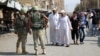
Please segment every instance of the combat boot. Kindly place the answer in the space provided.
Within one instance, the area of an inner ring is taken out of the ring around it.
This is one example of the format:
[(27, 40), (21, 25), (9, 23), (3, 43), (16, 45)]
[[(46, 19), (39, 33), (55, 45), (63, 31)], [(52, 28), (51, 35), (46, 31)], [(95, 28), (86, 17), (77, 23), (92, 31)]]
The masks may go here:
[(20, 48), (16, 48), (16, 53), (18, 54), (22, 53), (20, 51)]
[(46, 55), (46, 53), (45, 49), (43, 49), (43, 53), (41, 54)]
[(38, 51), (36, 50), (35, 49), (35, 54), (33, 55), (38, 55)]
[(24, 49), (26, 48), (22, 48), (22, 54), (28, 54), (28, 52)]

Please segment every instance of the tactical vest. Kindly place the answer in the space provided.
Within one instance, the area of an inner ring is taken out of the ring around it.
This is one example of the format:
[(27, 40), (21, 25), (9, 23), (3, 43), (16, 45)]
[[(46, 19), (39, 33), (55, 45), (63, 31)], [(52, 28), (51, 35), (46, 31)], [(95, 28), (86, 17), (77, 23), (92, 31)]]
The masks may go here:
[(26, 26), (25, 21), (25, 17), (21, 16), (17, 16), (19, 17), (16, 19), (16, 27), (19, 28), (25, 28)]
[(32, 22), (32, 29), (43, 29), (45, 26), (45, 21), (42, 16), (39, 12), (35, 12), (32, 16), (31, 20)]

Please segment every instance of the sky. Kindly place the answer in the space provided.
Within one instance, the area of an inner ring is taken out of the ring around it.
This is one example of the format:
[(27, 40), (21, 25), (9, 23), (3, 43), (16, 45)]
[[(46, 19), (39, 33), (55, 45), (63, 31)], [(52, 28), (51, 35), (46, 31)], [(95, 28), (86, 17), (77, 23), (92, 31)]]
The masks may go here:
[(65, 0), (65, 10), (68, 12), (73, 12), (76, 5), (80, 3), (80, 0)]

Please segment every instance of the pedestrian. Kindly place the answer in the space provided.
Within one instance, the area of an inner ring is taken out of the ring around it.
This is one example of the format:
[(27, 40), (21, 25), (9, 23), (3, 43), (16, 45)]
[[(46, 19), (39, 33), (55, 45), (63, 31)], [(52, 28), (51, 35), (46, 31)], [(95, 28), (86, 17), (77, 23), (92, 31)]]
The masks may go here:
[(96, 13), (93, 12), (92, 21), (92, 34), (90, 35), (95, 36), (96, 36), (97, 32), (97, 27), (99, 19), (98, 18), (96, 14)]
[[(71, 18), (71, 22), (73, 30), (72, 31), (72, 39), (75, 45), (76, 43), (78, 45), (79, 33), (79, 23), (78, 16), (76, 12), (73, 12), (73, 16)], [(76, 37), (76, 41), (75, 39)]]
[(59, 17), (59, 15), (57, 11), (57, 8), (53, 8), (52, 12), (49, 16), (49, 20), (50, 28), (50, 41), (52, 44), (53, 45), (59, 45), (59, 40), (58, 33), (60, 32), (56, 31), (56, 28)]
[(98, 30), (100, 30), (100, 15), (99, 17), (100, 13), (98, 11), (97, 15), (98, 21)]
[(71, 23), (69, 17), (67, 16), (65, 11), (63, 10), (61, 10), (61, 17), (59, 18), (58, 25), (57, 29), (59, 30), (60, 42), (61, 45), (63, 46), (65, 43), (67, 48), (68, 46), (69, 48), (70, 43), (70, 39), (69, 41), (70, 35), (69, 34), (72, 29)]
[(92, 28), (92, 18), (93, 14), (90, 9), (89, 11), (88, 9), (88, 14), (87, 16), (89, 28), (90, 31)]
[(84, 44), (85, 34), (86, 21), (86, 16), (85, 18), (84, 12), (81, 12), (79, 18), (79, 23), (80, 21), (79, 26), (80, 24), (79, 30), (80, 42), (80, 44)]
[(33, 37), (34, 45), (35, 55), (38, 55), (38, 39), (40, 42), (43, 53), (41, 53), (45, 55), (46, 54), (45, 50), (45, 46), (43, 38), (44, 38), (44, 28), (48, 25), (46, 23), (48, 22), (48, 18), (43, 14), (38, 11), (37, 12), (38, 8), (34, 7), (33, 8), (33, 14), (31, 20), (32, 25), (31, 23), (31, 25), (33, 33)]
[(25, 45), (27, 40), (27, 31), (28, 33), (27, 28), (27, 17), (26, 19), (25, 14), (24, 9), (23, 11), (22, 9), (20, 13), (17, 13), (17, 16), (16, 14), (14, 22), (15, 28), (15, 34), (17, 34), (18, 38), (16, 45), (16, 53), (19, 54), (21, 53), (20, 50), (20, 43), (22, 45), (22, 54), (27, 54), (26, 47)]

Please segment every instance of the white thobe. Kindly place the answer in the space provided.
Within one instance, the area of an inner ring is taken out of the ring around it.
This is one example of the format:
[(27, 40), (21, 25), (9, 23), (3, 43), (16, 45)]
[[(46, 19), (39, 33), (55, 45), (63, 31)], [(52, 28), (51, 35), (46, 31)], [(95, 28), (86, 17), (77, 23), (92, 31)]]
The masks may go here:
[(49, 19), (50, 29), (50, 42), (54, 43), (54, 44), (58, 42), (57, 40), (58, 38), (57, 39), (58, 32), (56, 30), (57, 25), (59, 17), (59, 14), (58, 13), (54, 14), (53, 13), (49, 15)]
[[(60, 17), (58, 22), (58, 27), (57, 27), (59, 29), (59, 33), (61, 33), (59, 35), (60, 36), (60, 44), (67, 44), (68, 45), (69, 44), (69, 37), (70, 37), (70, 34), (72, 34), (70, 33), (70, 29), (72, 29), (71, 23), (69, 19), (68, 16), (62, 17)], [(70, 33), (70, 34), (69, 33)]]
[(87, 16), (89, 28), (90, 31), (92, 28), (92, 18), (91, 18), (93, 15), (93, 13), (89, 13)]

